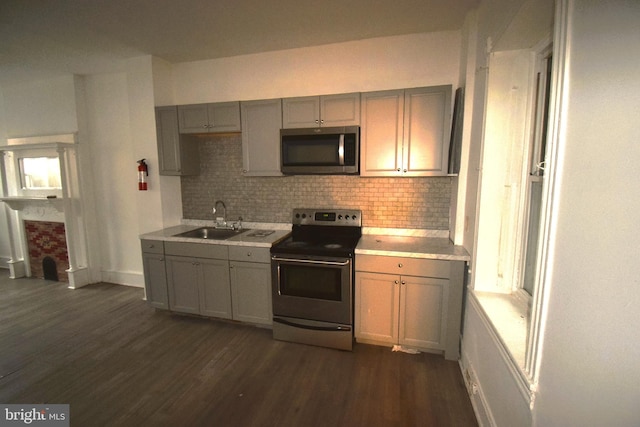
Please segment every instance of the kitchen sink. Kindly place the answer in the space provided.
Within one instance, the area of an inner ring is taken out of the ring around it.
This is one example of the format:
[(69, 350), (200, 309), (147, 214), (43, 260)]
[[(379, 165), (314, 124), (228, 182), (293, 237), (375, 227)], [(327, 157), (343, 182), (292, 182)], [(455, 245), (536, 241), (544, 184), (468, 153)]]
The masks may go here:
[(238, 230), (218, 228), (212, 227), (202, 227), (197, 229), (192, 230), (175, 235), (175, 237), (182, 237), (202, 239), (219, 240), (225, 240), (232, 237), (241, 234), (249, 229), (242, 229)]

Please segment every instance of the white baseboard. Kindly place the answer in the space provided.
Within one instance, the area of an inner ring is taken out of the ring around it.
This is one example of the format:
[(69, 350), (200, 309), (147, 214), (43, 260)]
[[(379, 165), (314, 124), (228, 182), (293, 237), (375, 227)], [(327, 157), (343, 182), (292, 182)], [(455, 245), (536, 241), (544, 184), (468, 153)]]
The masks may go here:
[(142, 273), (127, 272), (113, 271), (101, 271), (101, 281), (103, 282), (135, 287), (144, 288), (144, 277)]
[(489, 409), (481, 387), (477, 380), (473, 367), (463, 349), (459, 363), (464, 382), (466, 386), (479, 427), (497, 427)]
[(9, 257), (1, 257), (0, 255), (0, 268), (9, 269), (9, 267), (8, 262), (9, 262), (11, 258)]

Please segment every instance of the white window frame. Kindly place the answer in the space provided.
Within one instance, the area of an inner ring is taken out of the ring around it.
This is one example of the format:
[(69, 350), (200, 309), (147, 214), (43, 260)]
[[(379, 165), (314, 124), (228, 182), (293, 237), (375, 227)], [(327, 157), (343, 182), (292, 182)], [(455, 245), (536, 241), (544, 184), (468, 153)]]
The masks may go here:
[[(565, 66), (567, 52), (568, 4), (567, 0), (558, 0), (556, 6), (552, 54), (553, 58), (549, 99), (548, 124), (545, 157), (545, 177), (543, 181), (538, 248), (535, 271), (535, 282), (533, 295), (529, 296), (527, 292), (522, 290), (521, 259), (516, 255), (512, 260), (514, 267), (511, 277), (511, 292), (505, 292), (505, 286), (482, 283), (475, 273), (478, 268), (478, 240), (474, 246), (473, 283), (472, 298), (476, 298), (499, 338), (497, 341), (503, 352), (522, 389), (528, 389), (531, 407), (534, 403), (543, 348), (547, 305), (551, 276), (553, 256), (553, 247), (552, 243), (556, 225), (557, 195), (555, 189), (558, 187), (563, 155), (562, 142), (564, 135), (563, 120), (563, 111), (567, 96), (565, 83), (567, 70)], [(523, 338), (527, 340), (524, 352), (524, 361), (514, 356), (514, 347), (519, 352)], [(513, 215), (518, 214), (522, 218), (525, 205), (523, 196), (519, 209), (513, 209)], [(510, 326), (520, 320), (524, 315), (528, 323), (515, 329)], [(478, 207), (479, 217), (481, 217), (483, 207), (481, 190)], [(523, 174), (529, 174), (529, 163), (525, 161), (523, 165)], [(517, 335), (516, 346), (510, 346), (510, 340)], [(516, 242), (519, 248), (523, 248), (525, 238)], [(538, 53), (546, 53), (542, 48)], [(483, 146), (483, 159), (486, 158)]]

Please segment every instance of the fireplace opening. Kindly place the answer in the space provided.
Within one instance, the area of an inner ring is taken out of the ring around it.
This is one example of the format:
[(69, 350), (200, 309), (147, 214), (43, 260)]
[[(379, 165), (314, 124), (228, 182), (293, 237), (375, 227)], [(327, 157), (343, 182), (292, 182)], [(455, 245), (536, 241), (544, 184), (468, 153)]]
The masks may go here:
[(45, 280), (58, 281), (58, 277), (56, 261), (52, 257), (46, 256), (42, 262), (42, 266)]
[(24, 222), (29, 255), (31, 277), (41, 278), (63, 282), (69, 282), (67, 270), (69, 267), (68, 253), (65, 230), (65, 224), (60, 222), (40, 221), (25, 220)]

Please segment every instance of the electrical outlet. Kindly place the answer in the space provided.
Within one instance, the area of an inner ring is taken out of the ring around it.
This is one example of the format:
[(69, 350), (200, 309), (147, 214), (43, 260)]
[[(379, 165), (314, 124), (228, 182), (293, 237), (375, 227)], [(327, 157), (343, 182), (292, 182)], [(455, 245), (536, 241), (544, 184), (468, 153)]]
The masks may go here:
[(475, 383), (474, 382), (471, 386), (471, 392), (473, 395), (477, 395), (478, 393), (478, 385)]
[(479, 390), (475, 376), (474, 371), (470, 368), (465, 370), (464, 374), (464, 378), (468, 391), (469, 395), (474, 395), (478, 394)]

